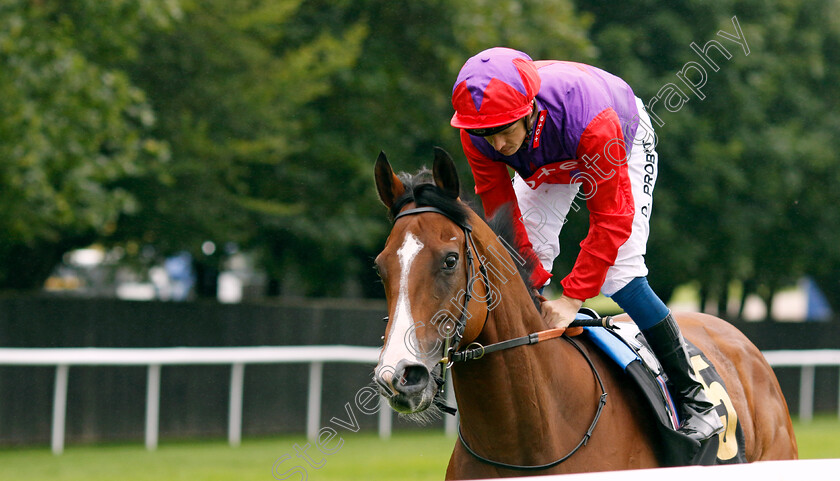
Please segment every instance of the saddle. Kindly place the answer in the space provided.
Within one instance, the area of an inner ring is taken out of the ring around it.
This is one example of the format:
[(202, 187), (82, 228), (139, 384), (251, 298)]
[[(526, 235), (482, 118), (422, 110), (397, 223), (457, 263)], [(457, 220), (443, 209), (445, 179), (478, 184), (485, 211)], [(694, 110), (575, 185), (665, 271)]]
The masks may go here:
[[(723, 380), (709, 359), (694, 345), (687, 340), (689, 354), (693, 365), (710, 399), (717, 403), (716, 410), (723, 419), (725, 430), (717, 436), (712, 437), (698, 454), (695, 442), (677, 430), (680, 424), (678, 413), (668, 389), (662, 368), (639, 329), (634, 323), (617, 322), (608, 327), (584, 327), (582, 337), (587, 338), (619, 366), (638, 389), (656, 419), (657, 431), (660, 438), (660, 459), (666, 466), (732, 464), (746, 463), (744, 435), (742, 427), (727, 393)], [(599, 315), (590, 309), (584, 309), (577, 317), (599, 319)]]

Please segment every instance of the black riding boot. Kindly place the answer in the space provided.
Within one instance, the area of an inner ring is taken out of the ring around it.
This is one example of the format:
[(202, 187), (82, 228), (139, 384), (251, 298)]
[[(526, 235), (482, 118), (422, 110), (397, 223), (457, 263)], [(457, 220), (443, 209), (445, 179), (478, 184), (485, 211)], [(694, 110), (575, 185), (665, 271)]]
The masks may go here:
[(723, 430), (723, 425), (712, 403), (706, 395), (701, 384), (695, 377), (683, 337), (673, 316), (669, 313), (665, 319), (652, 327), (642, 331), (651, 348), (658, 358), (667, 377), (667, 383), (672, 395), (675, 399), (682, 423), (679, 431), (696, 440), (702, 442)]

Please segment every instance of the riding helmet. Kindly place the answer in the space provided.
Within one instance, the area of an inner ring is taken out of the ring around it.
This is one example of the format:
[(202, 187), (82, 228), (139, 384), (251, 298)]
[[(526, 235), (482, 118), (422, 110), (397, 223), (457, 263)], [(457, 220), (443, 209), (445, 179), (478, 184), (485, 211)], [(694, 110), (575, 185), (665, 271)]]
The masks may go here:
[(540, 88), (540, 78), (533, 61), (526, 53), (507, 48), (497, 47), (483, 51), (468, 59), (460, 71), (453, 88), (452, 101), (455, 112), (450, 122), (453, 127), (477, 131), (477, 135), (489, 135), (499, 127), (506, 126), (531, 113), (533, 108), (533, 100)]

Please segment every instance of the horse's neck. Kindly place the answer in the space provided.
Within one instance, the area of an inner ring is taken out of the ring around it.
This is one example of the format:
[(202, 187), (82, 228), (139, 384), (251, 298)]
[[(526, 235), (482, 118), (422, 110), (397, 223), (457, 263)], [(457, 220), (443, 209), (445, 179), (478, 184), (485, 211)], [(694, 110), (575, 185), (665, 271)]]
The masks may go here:
[[(579, 417), (579, 413), (573, 412), (577, 404), (574, 394), (587, 387), (582, 378), (592, 381), (581, 373), (580, 356), (568, 343), (559, 338), (532, 346), (522, 346), (489, 354), (481, 360), (468, 362), (455, 368), (454, 377), (457, 398), (465, 435), (473, 439), (502, 436), (511, 443), (511, 450), (524, 441), (517, 436), (558, 436), (557, 427), (564, 425), (564, 420)], [(487, 323), (476, 341), (484, 345), (524, 336), (546, 328), (527, 290), (518, 278), (505, 282), (496, 275), (491, 277), (491, 282), (498, 291), (498, 303), (492, 307)]]
[[(463, 435), (472, 447), (483, 453), (507, 453), (506, 459), (518, 459), (525, 463), (545, 462), (546, 458), (573, 447), (572, 438), (582, 432), (579, 426), (582, 412), (589, 412), (591, 406), (582, 404), (582, 399), (589, 399), (591, 376), (587, 367), (579, 365), (580, 356), (569, 343), (561, 339), (552, 339), (533, 345), (526, 345), (488, 354), (482, 359), (457, 365), (452, 372)], [(483, 343), (497, 342), (527, 334), (522, 328), (511, 328), (508, 324), (520, 324), (523, 320), (516, 317), (521, 311), (513, 306), (500, 306), (493, 311), (485, 329), (479, 339)]]
[(502, 245), (498, 242), (489, 227), (481, 226), (476, 229), (478, 236), (477, 243), (480, 250), (478, 254), (483, 261), (490, 283), (490, 287), (493, 292), (491, 304), (490, 318), (496, 319), (496, 323), (489, 323), (479, 336), (479, 341), (495, 342), (532, 333), (545, 328), (539, 312), (534, 304), (525, 282), (521, 278), (514, 260)]
[(492, 286), (495, 292), (495, 304), (490, 312), (487, 323), (477, 339), (483, 343), (493, 343), (525, 335), (547, 329), (538, 311), (526, 289), (519, 286), (512, 286), (506, 289), (504, 285), (497, 283)]

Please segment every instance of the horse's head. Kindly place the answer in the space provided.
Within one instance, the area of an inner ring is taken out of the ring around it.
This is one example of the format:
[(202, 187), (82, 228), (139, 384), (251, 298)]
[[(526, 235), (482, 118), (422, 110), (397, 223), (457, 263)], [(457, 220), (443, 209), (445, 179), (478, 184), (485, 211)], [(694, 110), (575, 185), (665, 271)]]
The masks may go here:
[(384, 338), (384, 344), (374, 376), (382, 394), (398, 412), (411, 413), (422, 411), (430, 406), (438, 389), (443, 366), (441, 362), (453, 342), (472, 340), (481, 329), (490, 309), (486, 273), (478, 274), (480, 265), (471, 236), (471, 223), (479, 219), (472, 210), (459, 200), (459, 181), (453, 161), (445, 151), (436, 148), (432, 176), (426, 170), (414, 176), (396, 176), (384, 154), (380, 154), (374, 169), (379, 197), (396, 220), (384, 248), (375, 261), (387, 297), (389, 318)]

